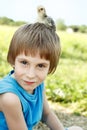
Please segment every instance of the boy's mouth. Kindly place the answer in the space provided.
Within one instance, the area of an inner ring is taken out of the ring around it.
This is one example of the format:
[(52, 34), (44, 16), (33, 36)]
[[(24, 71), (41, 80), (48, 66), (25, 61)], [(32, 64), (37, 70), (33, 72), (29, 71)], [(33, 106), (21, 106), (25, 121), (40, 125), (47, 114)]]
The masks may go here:
[(24, 81), (26, 84), (31, 85), (35, 83), (36, 82), (30, 81)]

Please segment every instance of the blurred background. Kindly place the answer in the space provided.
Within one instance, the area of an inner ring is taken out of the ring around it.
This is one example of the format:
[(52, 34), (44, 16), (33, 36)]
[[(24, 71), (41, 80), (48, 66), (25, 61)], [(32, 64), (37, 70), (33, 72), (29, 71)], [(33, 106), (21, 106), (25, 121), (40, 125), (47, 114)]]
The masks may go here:
[[(13, 25), (18, 24), (20, 24), (20, 22), (26, 22), (30, 23), (35, 22), (35, 21), (37, 17), (37, 6), (39, 5), (43, 5), (46, 9), (47, 15), (53, 18), (57, 25), (57, 28), (60, 28), (65, 29), (66, 26), (70, 27), (70, 26), (76, 30), (80, 29), (80, 31), (86, 31), (87, 33), (87, 29), (86, 24), (87, 26), (87, 18), (86, 14), (87, 10), (86, 5), (87, 7), (87, 1), (85, 0), (65, 0), (67, 1), (63, 0), (31, 0), (33, 1), (29, 0), (0, 0), (0, 23), (3, 24), (6, 22), (6, 17), (7, 19), (7, 24)], [(59, 27), (58, 23), (59, 24), (65, 25), (61, 27)], [(82, 28), (86, 28), (85, 30)], [(15, 22), (17, 23), (14, 23)]]

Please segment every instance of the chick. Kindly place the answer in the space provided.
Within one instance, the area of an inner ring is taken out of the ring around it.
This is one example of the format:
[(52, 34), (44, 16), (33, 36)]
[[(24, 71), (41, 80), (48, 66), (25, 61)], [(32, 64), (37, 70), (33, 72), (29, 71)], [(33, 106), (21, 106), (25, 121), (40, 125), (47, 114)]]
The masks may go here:
[(37, 17), (37, 22), (43, 23), (44, 24), (48, 27), (49, 27), (55, 31), (56, 31), (56, 28), (54, 20), (46, 14), (46, 9), (42, 6), (38, 6), (37, 9), (38, 19)]

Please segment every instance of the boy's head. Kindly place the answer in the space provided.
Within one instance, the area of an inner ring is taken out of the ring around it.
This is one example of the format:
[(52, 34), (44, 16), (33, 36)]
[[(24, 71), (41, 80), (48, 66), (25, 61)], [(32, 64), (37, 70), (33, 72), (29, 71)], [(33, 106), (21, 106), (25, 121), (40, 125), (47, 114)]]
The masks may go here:
[(36, 23), (32, 24), (27, 24), (22, 26), (17, 30), (13, 36), (13, 38), (12, 38), (8, 53), (7, 57), (7, 61), (12, 65), (14, 64), (16, 56), (18, 56), (20, 54), (24, 53), (26, 55), (30, 55), (35, 56), (38, 51), (39, 53), (41, 58), (45, 58), (45, 59), (50, 61), (50, 66), (49, 73), (53, 73), (55, 70), (59, 61), (60, 53), (61, 52), (60, 41), (58, 35), (53, 31), (45, 26), (44, 24), (40, 23)]

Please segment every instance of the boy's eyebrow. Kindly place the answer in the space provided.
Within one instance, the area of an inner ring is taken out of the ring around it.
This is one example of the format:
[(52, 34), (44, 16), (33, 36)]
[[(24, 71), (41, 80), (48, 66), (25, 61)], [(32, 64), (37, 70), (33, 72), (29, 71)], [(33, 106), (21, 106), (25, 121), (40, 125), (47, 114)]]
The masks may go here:
[[(46, 64), (44, 65), (48, 64), (47, 65), (49, 64), (48, 61), (49, 60), (44, 60), (46, 61), (38, 61), (37, 65), (38, 64)], [(29, 61), (29, 59), (25, 57), (17, 57), (18, 60), (25, 60)]]
[(27, 61), (27, 58), (23, 57), (17, 57), (17, 59), (26, 59)]

